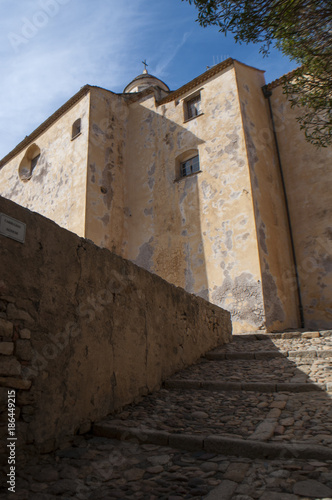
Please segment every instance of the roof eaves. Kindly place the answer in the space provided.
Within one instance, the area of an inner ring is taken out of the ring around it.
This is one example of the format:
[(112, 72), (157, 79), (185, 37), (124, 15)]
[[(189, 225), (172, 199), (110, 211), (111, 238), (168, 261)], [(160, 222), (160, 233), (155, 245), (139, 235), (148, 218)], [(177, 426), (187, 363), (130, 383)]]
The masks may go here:
[(229, 58), (224, 61), (214, 66), (205, 72), (189, 82), (178, 89), (172, 92), (167, 96), (158, 101), (158, 106), (172, 101), (172, 100), (176, 99), (185, 93), (196, 87), (217, 74), (228, 67), (233, 65), (234, 60), (231, 58)]
[(283, 84), (287, 81), (291, 80), (296, 74), (301, 67), (299, 67), (287, 73), (281, 77), (277, 79), (266, 85), (266, 89), (269, 91)]
[(24, 138), (16, 147), (3, 158), (0, 161), (0, 169), (10, 160), (22, 151), (27, 145), (33, 141), (42, 133), (48, 128), (57, 120), (69, 109), (75, 104), (83, 97), (89, 93), (92, 87), (88, 84), (84, 86), (73, 96), (38, 127), (29, 135)]

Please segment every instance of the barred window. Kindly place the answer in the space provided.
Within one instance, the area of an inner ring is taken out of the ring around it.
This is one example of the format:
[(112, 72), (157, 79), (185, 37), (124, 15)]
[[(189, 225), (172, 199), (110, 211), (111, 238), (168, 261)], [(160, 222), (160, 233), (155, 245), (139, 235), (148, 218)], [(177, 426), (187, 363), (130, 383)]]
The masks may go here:
[(190, 175), (196, 172), (200, 171), (199, 158), (200, 157), (197, 155), (183, 162), (181, 162), (180, 166), (181, 170), (180, 173), (181, 177), (185, 177)]

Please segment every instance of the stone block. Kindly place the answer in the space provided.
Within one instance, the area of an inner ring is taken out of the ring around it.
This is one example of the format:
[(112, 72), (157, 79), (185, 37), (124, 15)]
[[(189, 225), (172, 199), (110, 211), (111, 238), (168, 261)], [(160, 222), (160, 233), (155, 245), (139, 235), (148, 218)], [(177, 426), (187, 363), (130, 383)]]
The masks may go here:
[(259, 500), (299, 500), (297, 495), (290, 494), (283, 492), (277, 492), (269, 491), (263, 493)]
[(169, 446), (171, 447), (188, 450), (188, 451), (203, 450), (204, 436), (190, 435), (178, 434), (169, 434)]
[(223, 477), (226, 479), (237, 482), (237, 483), (241, 483), (244, 479), (251, 464), (247, 463), (241, 462), (238, 462), (230, 464), (226, 472)]
[(256, 391), (266, 393), (271, 393), (276, 392), (276, 384), (265, 382), (245, 382), (247, 383), (242, 383), (241, 386), (242, 390), (251, 391)]
[(15, 355), (21, 360), (27, 361), (31, 361), (32, 357), (32, 349), (30, 340), (18, 339), (15, 344)]
[(20, 338), (23, 339), (31, 339), (31, 331), (27, 329), (22, 329), (19, 334), (20, 334)]
[(311, 350), (307, 350), (305, 351), (289, 351), (288, 354), (289, 357), (295, 357), (312, 359), (317, 358), (317, 354), (315, 350), (309, 351)]
[(227, 360), (250, 360), (255, 359), (255, 353), (253, 352), (234, 352), (232, 353), (226, 353), (226, 355), (225, 356)]
[(12, 355), (14, 351), (14, 343), (12, 342), (1, 342), (0, 345), (0, 355)]
[(240, 391), (241, 389), (241, 383), (239, 382), (221, 382), (223, 381), (218, 382), (202, 381), (200, 385), (202, 389), (214, 391), (231, 390)]
[(21, 379), (10, 377), (0, 377), (0, 387), (6, 387), (16, 389), (29, 390), (32, 384), (33, 383), (29, 380)]
[(289, 339), (300, 338), (301, 336), (301, 332), (286, 332), (282, 334), (282, 338), (285, 339)]
[(273, 418), (271, 421), (265, 420), (260, 424), (258, 426), (254, 432), (250, 435), (248, 439), (250, 439), (260, 441), (266, 441), (272, 437), (274, 433), (275, 428), (277, 424), (275, 420)]
[(309, 339), (319, 338), (320, 337), (320, 333), (317, 331), (313, 332), (306, 332), (302, 333), (302, 338)]
[(232, 497), (238, 485), (236, 482), (228, 480), (223, 480), (220, 484), (209, 493), (205, 498), (205, 500), (230, 500)]
[(8, 304), (7, 309), (7, 316), (9, 319), (16, 320), (21, 320), (25, 322), (30, 325), (34, 323), (34, 320), (29, 313), (23, 310), (17, 309), (15, 305), (13, 304)]
[(321, 331), (319, 332), (321, 337), (325, 337), (324, 338), (332, 336), (332, 330), (323, 330), (325, 331)]
[(332, 489), (325, 485), (315, 480), (309, 479), (311, 480), (300, 481), (294, 484), (293, 488), (293, 492), (298, 495), (306, 497), (315, 498), (332, 498)]
[(20, 406), (31, 405), (35, 403), (35, 395), (30, 391), (18, 391), (16, 396), (17, 404)]
[(13, 333), (13, 323), (4, 319), (0, 318), (0, 336), (3, 337), (12, 337)]
[(165, 382), (165, 388), (172, 389), (198, 389), (202, 386), (198, 380), (197, 381), (193, 380), (181, 380), (171, 379)]
[(21, 374), (22, 367), (15, 357), (1, 356), (0, 357), (0, 376), (16, 376)]
[(283, 352), (276, 350), (274, 351), (259, 351), (255, 353), (255, 359), (259, 360), (266, 359), (270, 359), (279, 357), (280, 358), (285, 357), (285, 355)]
[(78, 431), (78, 434), (82, 435), (88, 433), (91, 429), (91, 425), (92, 425), (90, 420), (87, 420), (81, 424)]

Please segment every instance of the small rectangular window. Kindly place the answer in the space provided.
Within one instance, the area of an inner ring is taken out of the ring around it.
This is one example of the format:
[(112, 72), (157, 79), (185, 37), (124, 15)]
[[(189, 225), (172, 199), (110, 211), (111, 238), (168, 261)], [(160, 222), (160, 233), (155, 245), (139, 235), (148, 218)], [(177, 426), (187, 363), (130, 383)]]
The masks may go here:
[(187, 111), (188, 119), (192, 118), (199, 115), (201, 112), (201, 100), (200, 95), (198, 95), (195, 97), (187, 101)]
[(197, 93), (192, 96), (191, 96), (184, 100), (184, 119), (187, 120), (194, 118), (202, 114), (201, 103), (201, 94), (202, 93), (198, 92)]
[(182, 178), (190, 175), (200, 170), (199, 160), (199, 156), (198, 155), (185, 161), (180, 163), (181, 171), (180, 173)]

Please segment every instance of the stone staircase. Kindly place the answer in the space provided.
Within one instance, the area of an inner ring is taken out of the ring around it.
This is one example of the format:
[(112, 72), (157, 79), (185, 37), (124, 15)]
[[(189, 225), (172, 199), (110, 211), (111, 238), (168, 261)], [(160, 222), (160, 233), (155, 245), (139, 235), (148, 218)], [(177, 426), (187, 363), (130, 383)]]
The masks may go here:
[[(99, 423), (94, 426), (94, 436), (131, 442), (139, 446), (165, 447), (194, 453), (196, 458), (203, 457), (206, 470), (214, 471), (217, 463), (218, 471), (222, 471), (222, 458), (218, 461), (216, 457), (233, 457), (228, 465), (237, 464), (232, 473), (227, 474), (228, 468), (216, 486), (204, 495), (199, 481), (196, 493), (191, 489), (191, 496), (180, 496), (176, 498), (193, 498), (202, 494), (201, 498), (226, 500), (231, 499), (243, 500), (253, 498), (291, 500), (299, 498), (332, 498), (332, 402), (331, 398), (332, 384), (332, 331), (319, 332), (291, 332), (280, 334), (264, 334), (234, 335), (233, 343), (210, 352), (195, 365), (177, 374), (166, 382), (163, 389), (144, 398), (140, 403), (126, 407), (122, 412)], [(253, 474), (249, 465), (257, 461), (268, 460), (266, 467), (277, 467), (277, 473), (269, 477), (272, 489), (246, 488), (243, 482)]]
[(214, 500), (332, 500), (332, 331), (299, 333), (234, 335), (232, 343), (210, 352), (195, 365), (175, 375), (166, 382), (161, 390), (151, 395), (94, 425), (93, 433), (77, 436), (55, 453), (31, 458), (29, 465), (18, 473), (17, 494), (0, 494), (0, 499), (37, 500), (75, 499), (82, 500), (113, 500), (120, 499), (165, 500), (197, 499)]

